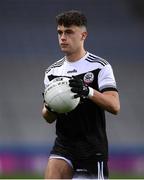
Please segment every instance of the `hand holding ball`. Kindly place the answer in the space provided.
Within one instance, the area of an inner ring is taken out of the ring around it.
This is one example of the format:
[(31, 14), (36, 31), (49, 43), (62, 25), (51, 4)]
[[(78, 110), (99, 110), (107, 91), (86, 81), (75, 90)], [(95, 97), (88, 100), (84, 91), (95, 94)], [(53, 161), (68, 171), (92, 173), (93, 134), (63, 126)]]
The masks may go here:
[(66, 113), (71, 111), (75, 109), (79, 103), (80, 102), (80, 98), (74, 98), (75, 92), (74, 94), (71, 90), (71, 87), (69, 85), (69, 79), (71, 78), (63, 77), (58, 77), (50, 81), (50, 82), (46, 88), (44, 92), (44, 99), (46, 103), (47, 105), (48, 103), (49, 108), (58, 113)]

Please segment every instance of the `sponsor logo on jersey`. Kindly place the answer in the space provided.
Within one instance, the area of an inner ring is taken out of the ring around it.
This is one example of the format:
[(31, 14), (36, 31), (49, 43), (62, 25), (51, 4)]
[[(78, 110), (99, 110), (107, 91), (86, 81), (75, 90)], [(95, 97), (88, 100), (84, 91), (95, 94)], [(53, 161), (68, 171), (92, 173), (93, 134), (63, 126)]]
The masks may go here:
[(67, 71), (67, 73), (77, 73), (77, 71), (78, 70), (75, 69)]
[(91, 72), (89, 72), (85, 74), (83, 80), (84, 78), (84, 82), (88, 84), (93, 82), (94, 78), (94, 74)]

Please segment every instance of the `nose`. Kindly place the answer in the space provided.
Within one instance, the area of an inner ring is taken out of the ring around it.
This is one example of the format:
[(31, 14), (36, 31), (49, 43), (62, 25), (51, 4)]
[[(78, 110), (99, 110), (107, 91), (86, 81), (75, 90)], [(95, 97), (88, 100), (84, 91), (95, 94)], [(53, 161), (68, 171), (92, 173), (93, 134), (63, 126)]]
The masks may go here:
[(60, 38), (63, 42), (64, 41), (66, 40), (66, 36), (65, 33), (62, 33)]

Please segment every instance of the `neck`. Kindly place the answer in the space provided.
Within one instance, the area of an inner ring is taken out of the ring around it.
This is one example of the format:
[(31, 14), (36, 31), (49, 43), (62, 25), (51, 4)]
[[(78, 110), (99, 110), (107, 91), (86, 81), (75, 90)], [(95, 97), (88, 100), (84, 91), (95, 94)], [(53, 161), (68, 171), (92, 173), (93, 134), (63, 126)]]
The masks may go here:
[(81, 50), (74, 53), (72, 53), (66, 54), (66, 57), (68, 61), (73, 62), (77, 61), (83, 57), (85, 56), (86, 52), (84, 49)]

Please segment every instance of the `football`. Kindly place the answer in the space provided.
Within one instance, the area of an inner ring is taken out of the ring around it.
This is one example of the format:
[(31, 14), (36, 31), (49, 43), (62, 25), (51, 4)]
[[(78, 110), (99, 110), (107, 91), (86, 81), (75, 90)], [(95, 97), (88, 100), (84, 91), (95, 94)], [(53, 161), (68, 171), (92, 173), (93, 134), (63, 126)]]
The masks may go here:
[(74, 94), (71, 90), (71, 87), (69, 85), (69, 78), (67, 77), (58, 77), (49, 82), (49, 83), (44, 92), (44, 97), (45, 101), (52, 110), (58, 113), (66, 113), (71, 111), (75, 109), (79, 103), (80, 102), (80, 98), (74, 98), (75, 92)]

